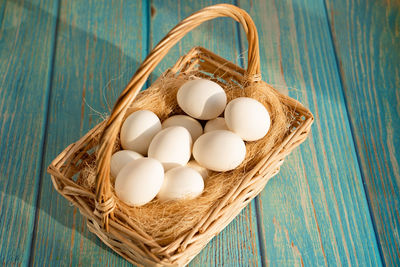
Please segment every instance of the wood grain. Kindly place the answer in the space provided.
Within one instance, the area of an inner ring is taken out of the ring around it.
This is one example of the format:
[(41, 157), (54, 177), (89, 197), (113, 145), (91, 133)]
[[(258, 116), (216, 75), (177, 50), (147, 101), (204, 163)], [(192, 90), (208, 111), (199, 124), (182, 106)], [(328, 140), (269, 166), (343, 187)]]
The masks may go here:
[[(196, 258), (191, 262), (190, 266), (261, 266), (261, 257), (259, 249), (258, 238), (257, 223), (255, 214), (254, 201), (229, 225), (229, 226), (210, 242)], [(186, 53), (194, 46), (202, 46), (236, 63), (240, 63), (240, 45), (238, 39), (237, 24), (231, 19), (224, 18), (213, 20), (205, 23), (190, 33), (172, 49), (166, 57), (155, 70), (152, 81), (164, 71), (175, 63), (178, 58)], [(175, 1), (153, 0), (151, 4), (150, 41), (153, 46), (164, 37), (166, 33), (180, 21), (194, 12), (204, 7), (225, 1)]]
[[(52, 89), (49, 109), (48, 136), (45, 149), (45, 167), (65, 147), (82, 136), (109, 112), (108, 107), (113, 104), (118, 94), (124, 87), (146, 52), (147, 27), (144, 23), (147, 9), (137, 1), (61, 1), (60, 7), (54, 67), (52, 81)], [(76, 208), (71, 207), (65, 199), (54, 190), (48, 174), (43, 174), (39, 202), (40, 208), (37, 219), (36, 237), (33, 242), (32, 261), (32, 266), (130, 266), (129, 263), (106, 247), (97, 237), (88, 231), (85, 221)]]
[(24, 265), (28, 264), (31, 247), (31, 240), (34, 228), (35, 212), (39, 185), (42, 153), (50, 81), (57, 8), (57, 1), (1, 1), (0, 8), (0, 141), (0, 266)]
[[(399, 93), (400, 31), (400, 5), (394, 0), (382, 2), (371, 1), (255, 0), (237, 2), (254, 18), (260, 36), (261, 58), (264, 80), (310, 107), (316, 118), (309, 140), (288, 157), (279, 175), (273, 178), (258, 198), (252, 203), (192, 261), (191, 266), (316, 266), (337, 265), (382, 266), (378, 243), (387, 266), (400, 265), (399, 212), (399, 153), (396, 149), (400, 141), (397, 133), (400, 123)], [(63, 148), (83, 135), (107, 114), (114, 101), (149, 50), (178, 22), (191, 13), (205, 6), (222, 1), (160, 1), (95, 1), (8, 0), (0, 2), (0, 225), (0, 265), (5, 266), (131, 266), (88, 232), (83, 217), (52, 188), (49, 175), (40, 172)], [(151, 78), (151, 82), (193, 46), (201, 45), (236, 63), (246, 64), (246, 45), (244, 35), (238, 34), (238, 26), (229, 19), (218, 19), (205, 24), (182, 40), (161, 63)], [(363, 184), (364, 180), (378, 238), (377, 242)]]
[(326, 4), (339, 67), (352, 131), (366, 189), (384, 260), (387, 266), (400, 266), (400, 217), (399, 213), (400, 205), (400, 153), (398, 149), (400, 142), (399, 134), (400, 128), (400, 26), (400, 3), (396, 1), (333, 1), (327, 0)]
[(278, 175), (272, 179), (258, 198), (257, 210), (260, 221), (264, 264), (275, 266), (322, 266), (339, 265), (380, 266), (381, 261), (364, 191), (352, 137), (338, 71), (335, 62), (335, 53), (332, 45), (327, 18), (323, 2), (319, 1), (263, 1), (239, 1), (240, 6), (248, 10), (259, 27), (262, 69), (265, 79), (282, 91), (297, 99), (310, 108), (316, 118), (310, 138), (288, 158)]

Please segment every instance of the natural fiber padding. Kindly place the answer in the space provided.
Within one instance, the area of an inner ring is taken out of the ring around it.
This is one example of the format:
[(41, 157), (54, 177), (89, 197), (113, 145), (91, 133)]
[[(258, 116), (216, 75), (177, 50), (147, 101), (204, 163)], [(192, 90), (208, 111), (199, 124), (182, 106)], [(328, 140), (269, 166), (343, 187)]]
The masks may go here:
[[(267, 84), (261, 82), (245, 88), (234, 83), (224, 84), (215, 79), (225, 90), (229, 101), (238, 97), (250, 97), (258, 100), (266, 106), (271, 116), (271, 127), (267, 135), (258, 141), (246, 142), (246, 157), (243, 163), (236, 169), (226, 172), (213, 172), (205, 181), (205, 189), (202, 195), (192, 200), (161, 202), (156, 198), (146, 205), (139, 207), (131, 207), (125, 204), (114, 195), (117, 202), (117, 207), (131, 219), (157, 242), (162, 245), (168, 244), (179, 236), (193, 228), (225, 194), (242, 179), (247, 170), (251, 170), (270, 150), (272, 146), (279, 144), (287, 132), (289, 125), (287, 118), (287, 109), (281, 102), (277, 93), (269, 88)], [(176, 97), (177, 91), (183, 83), (189, 80), (204, 77), (204, 73), (192, 71), (187, 73), (181, 73), (177, 76), (172, 74), (162, 77), (148, 89), (140, 93), (136, 100), (127, 112), (126, 116), (135, 111), (145, 109), (153, 111), (162, 121), (173, 115), (184, 114), (177, 104)], [(78, 183), (89, 188), (94, 194), (96, 172), (95, 159), (81, 172)], [(117, 141), (115, 145), (116, 150), (120, 149), (120, 145)]]

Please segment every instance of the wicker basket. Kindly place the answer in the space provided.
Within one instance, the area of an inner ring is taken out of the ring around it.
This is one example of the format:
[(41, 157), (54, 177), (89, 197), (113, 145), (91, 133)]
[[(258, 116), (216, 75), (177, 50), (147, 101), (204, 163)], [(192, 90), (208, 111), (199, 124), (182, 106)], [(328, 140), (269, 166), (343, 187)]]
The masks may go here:
[[(167, 245), (161, 246), (148, 234), (140, 228), (116, 206), (110, 182), (110, 160), (114, 144), (118, 136), (119, 130), (127, 111), (150, 74), (172, 46), (180, 40), (185, 34), (205, 21), (218, 17), (231, 17), (242, 25), (246, 33), (249, 44), (248, 57), (248, 68), (245, 70), (201, 47), (195, 47), (187, 54), (179, 59), (175, 65), (163, 75), (177, 74), (189, 71), (195, 71), (204, 76), (222, 81), (228, 81), (244, 86), (254, 83), (261, 83), (259, 51), (257, 31), (251, 18), (245, 11), (232, 5), (222, 4), (202, 9), (184, 20), (168, 33), (145, 59), (117, 101), (109, 118), (96, 126), (78, 141), (70, 145), (56, 157), (48, 168), (54, 186), (58, 192), (75, 205), (86, 218), (89, 229), (111, 248), (131, 263), (149, 266), (181, 266), (190, 262), (211, 239), (224, 229), (235, 217), (264, 187), (268, 180), (278, 172), (285, 156), (306, 139), (313, 120), (311, 112), (295, 100), (278, 93), (281, 101), (289, 111), (291, 124), (282, 143), (274, 147), (254, 168), (246, 173), (238, 184), (214, 206), (210, 208), (209, 213), (190, 231), (182, 235)], [(74, 178), (84, 167), (87, 160), (92, 159), (97, 156), (96, 194), (77, 184)]]

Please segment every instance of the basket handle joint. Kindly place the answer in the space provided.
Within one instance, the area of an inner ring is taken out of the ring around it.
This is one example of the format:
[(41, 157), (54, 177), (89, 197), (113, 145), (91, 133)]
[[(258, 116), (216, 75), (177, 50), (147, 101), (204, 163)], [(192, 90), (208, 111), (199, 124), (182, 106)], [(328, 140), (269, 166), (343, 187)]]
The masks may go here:
[(101, 218), (102, 220), (103, 226), (105, 226), (105, 228), (108, 232), (108, 220), (109, 216), (113, 216), (113, 212), (116, 206), (116, 201), (115, 203), (114, 197), (111, 197), (106, 200), (101, 202), (96, 201), (95, 204), (95, 212), (94, 210), (95, 215)]

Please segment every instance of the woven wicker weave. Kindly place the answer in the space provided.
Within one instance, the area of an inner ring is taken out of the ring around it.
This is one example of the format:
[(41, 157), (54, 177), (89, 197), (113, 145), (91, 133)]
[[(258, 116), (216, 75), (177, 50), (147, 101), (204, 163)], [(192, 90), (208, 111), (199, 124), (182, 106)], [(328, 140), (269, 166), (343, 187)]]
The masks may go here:
[[(140, 228), (116, 206), (110, 182), (110, 160), (115, 141), (127, 110), (132, 103), (152, 71), (173, 45), (181, 39), (185, 34), (205, 21), (218, 17), (231, 17), (242, 25), (246, 33), (249, 44), (248, 57), (248, 68), (245, 70), (201, 47), (195, 47), (187, 54), (179, 59), (175, 65), (163, 75), (197, 71), (203, 77), (209, 74), (211, 78), (233, 82), (244, 86), (254, 83), (261, 83), (259, 51), (257, 31), (251, 18), (244, 10), (231, 5), (221, 4), (202, 9), (184, 20), (168, 33), (145, 59), (117, 101), (109, 118), (96, 126), (78, 141), (70, 145), (56, 157), (48, 168), (54, 186), (58, 192), (75, 205), (86, 218), (89, 229), (111, 248), (123, 257), (134, 264), (150, 266), (181, 266), (186, 264), (215, 236), (240, 213), (243, 208), (263, 189), (269, 178), (277, 174), (285, 156), (306, 139), (314, 118), (309, 110), (295, 100), (283, 95), (278, 96), (289, 111), (291, 124), (282, 143), (276, 146), (251, 170), (247, 172), (236, 186), (222, 199), (215, 206), (211, 207), (209, 213), (189, 232), (182, 235), (167, 245), (161, 246), (148, 234)], [(83, 169), (87, 160), (92, 159), (95, 154), (97, 159), (96, 194), (77, 184), (73, 177)]]

